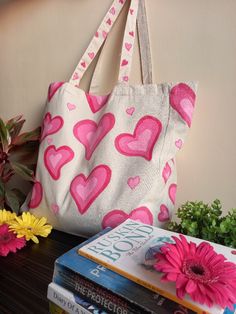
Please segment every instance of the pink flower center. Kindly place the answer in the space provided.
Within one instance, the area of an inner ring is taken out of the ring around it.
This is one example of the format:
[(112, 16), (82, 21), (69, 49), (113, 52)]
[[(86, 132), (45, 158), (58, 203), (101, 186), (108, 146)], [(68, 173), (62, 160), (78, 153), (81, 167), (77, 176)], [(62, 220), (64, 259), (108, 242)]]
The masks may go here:
[(11, 233), (5, 233), (7, 234), (0, 235), (0, 244), (4, 244), (10, 242), (12, 240), (13, 236)]
[(198, 281), (202, 283), (208, 284), (213, 283), (218, 281), (218, 277), (216, 276), (214, 276), (213, 270), (208, 267), (209, 266), (203, 263), (205, 262), (201, 263), (195, 259), (186, 259), (183, 263), (182, 270), (185, 275), (190, 279), (195, 280), (193, 281)]

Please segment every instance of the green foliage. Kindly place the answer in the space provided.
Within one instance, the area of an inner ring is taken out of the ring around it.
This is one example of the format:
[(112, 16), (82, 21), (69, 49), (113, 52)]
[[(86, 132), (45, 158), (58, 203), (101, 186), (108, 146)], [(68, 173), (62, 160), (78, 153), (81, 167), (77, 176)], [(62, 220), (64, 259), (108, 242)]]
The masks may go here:
[(19, 188), (12, 188), (10, 182), (13, 177), (17, 177), (27, 181), (34, 182), (34, 171), (36, 165), (40, 133), (40, 127), (32, 131), (19, 134), (25, 122), (21, 115), (4, 122), (0, 117), (0, 209), (5, 208), (18, 213), (21, 206), (25, 198), (25, 196)]
[(180, 220), (180, 223), (174, 222), (169, 223), (168, 228), (169, 230), (206, 240), (228, 246), (236, 249), (236, 209), (232, 209), (226, 216), (222, 216), (222, 206), (220, 201), (216, 199), (212, 204), (206, 204), (201, 201), (199, 202), (187, 202), (180, 207), (177, 211), (177, 216)]

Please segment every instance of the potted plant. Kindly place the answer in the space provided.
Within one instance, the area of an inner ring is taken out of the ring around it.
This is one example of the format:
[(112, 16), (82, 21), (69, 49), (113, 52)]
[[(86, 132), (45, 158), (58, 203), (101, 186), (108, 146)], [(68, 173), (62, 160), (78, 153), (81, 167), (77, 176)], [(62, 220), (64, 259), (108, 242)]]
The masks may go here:
[(25, 120), (21, 115), (4, 122), (0, 117), (0, 209), (4, 208), (12, 211), (18, 214), (21, 206), (24, 201), (26, 196), (26, 192), (18, 187), (22, 185), (21, 180), (32, 182), (34, 182), (34, 173), (37, 159), (40, 133), (40, 127), (28, 132), (20, 133), (25, 122)]
[(169, 230), (206, 240), (224, 245), (229, 247), (236, 248), (236, 208), (231, 210), (224, 216), (222, 216), (222, 206), (220, 201), (217, 199), (210, 204), (207, 204), (201, 201), (197, 202), (187, 202), (180, 207), (177, 211), (177, 217), (181, 220), (178, 222), (173, 221), (169, 223), (168, 228)]

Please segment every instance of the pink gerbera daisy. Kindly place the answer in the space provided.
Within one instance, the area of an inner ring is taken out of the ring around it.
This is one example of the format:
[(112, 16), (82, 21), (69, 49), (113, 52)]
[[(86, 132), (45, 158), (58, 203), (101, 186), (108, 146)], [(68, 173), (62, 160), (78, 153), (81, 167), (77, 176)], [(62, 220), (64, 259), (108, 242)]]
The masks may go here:
[(20, 249), (25, 246), (26, 242), (25, 237), (17, 238), (15, 234), (11, 231), (10, 232), (7, 224), (3, 224), (1, 225), (0, 226), (0, 256), (7, 256), (9, 252), (13, 252), (15, 253), (17, 249)]
[(226, 261), (226, 258), (221, 254), (217, 254), (209, 243), (203, 242), (198, 245), (192, 242), (188, 243), (186, 239), (183, 235), (180, 235), (180, 239), (174, 236), (173, 237), (175, 244), (167, 243), (161, 248), (161, 253), (156, 254), (157, 261), (154, 266), (156, 270), (160, 271), (165, 273), (161, 281), (171, 281), (176, 282), (176, 292), (178, 297), (182, 299), (187, 292), (194, 301), (211, 307), (214, 304), (218, 305), (224, 308), (227, 306), (233, 310), (233, 304), (236, 303), (236, 264)]

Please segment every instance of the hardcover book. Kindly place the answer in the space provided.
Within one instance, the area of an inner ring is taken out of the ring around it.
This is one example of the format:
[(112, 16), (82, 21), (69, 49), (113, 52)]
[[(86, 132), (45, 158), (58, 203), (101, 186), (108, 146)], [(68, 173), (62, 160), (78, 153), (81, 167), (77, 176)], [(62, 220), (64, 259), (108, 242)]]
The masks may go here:
[(125, 314), (131, 313), (136, 314), (143, 314), (147, 313), (154, 314), (170, 314), (174, 313), (183, 314), (194, 314), (195, 312), (181, 305), (174, 301), (168, 299), (130, 280), (123, 276), (104, 267), (93, 261), (82, 256), (77, 253), (80, 247), (92, 241), (100, 235), (109, 233), (109, 227), (97, 235), (89, 239), (83, 243), (72, 249), (57, 259), (55, 263), (53, 281), (78, 295), (101, 308), (110, 313)]
[[(212, 313), (214, 314), (223, 313), (224, 310), (217, 306), (210, 307), (194, 302), (187, 294), (182, 300), (176, 296), (175, 284), (171, 282), (161, 282), (162, 273), (156, 271), (153, 267), (149, 267), (152, 263), (155, 255), (164, 243), (173, 241), (171, 237), (175, 234), (178, 238), (179, 234), (128, 219), (108, 233), (81, 247), (78, 251), (78, 253), (100, 264), (161, 295), (185, 306), (199, 313)], [(217, 253), (223, 254), (228, 261), (236, 263), (236, 256), (232, 254), (232, 249), (217, 244), (211, 243)], [(203, 240), (187, 236), (186, 239), (199, 245)]]

